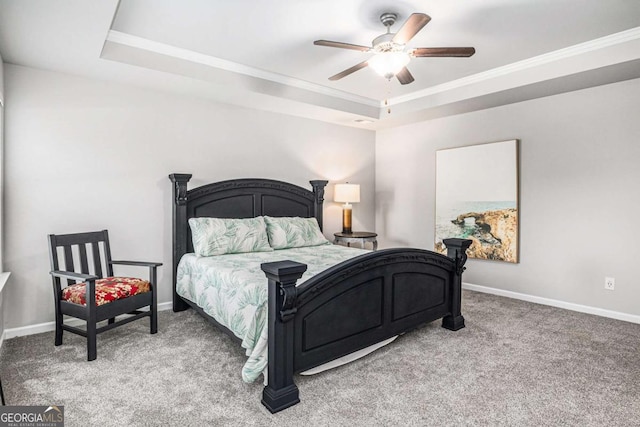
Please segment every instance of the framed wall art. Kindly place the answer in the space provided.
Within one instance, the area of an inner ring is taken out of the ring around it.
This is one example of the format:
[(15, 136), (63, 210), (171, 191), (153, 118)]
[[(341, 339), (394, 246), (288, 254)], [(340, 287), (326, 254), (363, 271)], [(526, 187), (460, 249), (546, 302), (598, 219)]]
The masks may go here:
[(473, 243), (467, 252), (470, 258), (494, 260), (515, 263), (519, 262), (519, 207), (518, 140), (505, 141), (441, 150), (436, 151), (436, 180), (435, 251), (446, 253), (442, 239), (453, 237), (472, 239)]

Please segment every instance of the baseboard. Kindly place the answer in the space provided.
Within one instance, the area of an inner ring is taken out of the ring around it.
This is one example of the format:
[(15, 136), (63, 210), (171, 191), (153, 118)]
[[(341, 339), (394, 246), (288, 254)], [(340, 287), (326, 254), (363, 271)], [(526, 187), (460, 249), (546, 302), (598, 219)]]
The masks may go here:
[(510, 291), (473, 284), (467, 283), (462, 284), (463, 289), (496, 295), (535, 303), (594, 315), (640, 324), (640, 316), (588, 306), (557, 300)]
[[(16, 328), (5, 329), (5, 330), (0, 343), (5, 339), (47, 332), (55, 330), (55, 322), (48, 322)], [(168, 310), (172, 309), (172, 302), (158, 303), (157, 309), (160, 311)], [(76, 326), (85, 325), (84, 321), (77, 319), (71, 319), (64, 322), (71, 326)]]

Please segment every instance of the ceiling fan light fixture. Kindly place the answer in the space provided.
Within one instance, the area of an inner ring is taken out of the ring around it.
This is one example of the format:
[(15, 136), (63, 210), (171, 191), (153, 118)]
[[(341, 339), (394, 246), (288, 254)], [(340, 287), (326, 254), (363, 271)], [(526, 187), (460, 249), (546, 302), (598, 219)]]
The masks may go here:
[(401, 51), (380, 52), (375, 54), (372, 58), (368, 60), (368, 65), (378, 74), (388, 79), (390, 79), (400, 72), (409, 62), (411, 58), (407, 52)]

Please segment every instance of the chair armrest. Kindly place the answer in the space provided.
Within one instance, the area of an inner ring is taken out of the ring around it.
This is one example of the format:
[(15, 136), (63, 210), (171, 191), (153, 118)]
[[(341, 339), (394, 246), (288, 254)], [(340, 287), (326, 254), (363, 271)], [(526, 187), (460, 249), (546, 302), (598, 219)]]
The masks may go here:
[[(119, 260), (113, 261), (109, 261), (111, 265), (125, 265), (132, 266), (149, 267), (149, 280), (152, 285), (154, 290), (157, 283), (157, 267), (162, 266), (162, 263), (153, 262), (135, 261), (129, 261)], [(155, 290), (154, 292), (154, 299), (155, 297)]]
[[(95, 305), (95, 293), (96, 281), (100, 277), (93, 275), (73, 272), (63, 271), (51, 271), (50, 274), (55, 277), (64, 278), (74, 280), (82, 280), (86, 285), (85, 293), (88, 304), (86, 306), (90, 313)], [(56, 298), (61, 299), (60, 291), (61, 293), (60, 287), (57, 287), (57, 294)]]
[(138, 266), (155, 267), (162, 266), (162, 263), (153, 262), (135, 261), (114, 260), (110, 262), (112, 264)]
[(97, 280), (98, 278), (97, 276), (88, 274), (72, 272), (64, 271), (51, 271), (50, 274), (55, 277), (64, 278), (74, 280), (80, 280), (84, 281)]

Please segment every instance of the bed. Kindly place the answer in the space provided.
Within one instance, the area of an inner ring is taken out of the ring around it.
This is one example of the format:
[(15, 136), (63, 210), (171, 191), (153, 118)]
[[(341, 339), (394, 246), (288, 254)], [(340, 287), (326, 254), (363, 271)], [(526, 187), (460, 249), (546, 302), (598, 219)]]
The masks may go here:
[[(306, 272), (309, 268), (296, 253), (291, 253), (290, 260), (279, 251), (281, 260), (264, 263), (262, 255), (248, 254), (255, 266), (247, 268), (264, 272), (265, 294), (266, 350), (267, 378), (261, 401), (272, 414), (299, 403), (299, 392), (294, 380), (294, 375), (384, 341), (424, 324), (442, 318), (442, 327), (455, 331), (464, 327), (464, 319), (461, 313), (461, 280), (470, 240), (446, 238), (447, 256), (421, 249), (403, 248), (351, 252), (344, 260), (323, 270)], [(189, 221), (193, 218), (274, 218), (289, 217), (314, 218), (322, 230), (324, 189), (328, 181), (320, 180), (310, 181), (311, 190), (280, 181), (261, 179), (236, 179), (209, 184), (187, 190), (190, 174), (173, 173), (169, 177), (173, 185), (172, 219), (173, 263), (173, 310), (177, 312), (191, 307), (246, 348), (246, 343), (233, 332), (233, 321), (219, 321), (205, 311), (206, 305), (195, 289), (186, 289), (183, 280), (185, 263), (209, 262), (193, 256), (194, 248)]]

